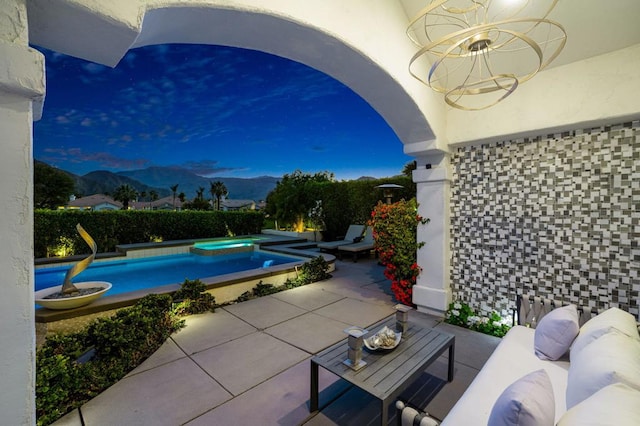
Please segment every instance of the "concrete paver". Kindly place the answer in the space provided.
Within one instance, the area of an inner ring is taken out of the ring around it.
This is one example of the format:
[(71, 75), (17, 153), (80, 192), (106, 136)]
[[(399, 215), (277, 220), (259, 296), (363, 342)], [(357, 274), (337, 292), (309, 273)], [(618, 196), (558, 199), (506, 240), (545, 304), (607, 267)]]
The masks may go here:
[(207, 375), (191, 359), (183, 358), (153, 369), (142, 372), (123, 379), (81, 407), (82, 416), (86, 425), (168, 425), (175, 426), (186, 422), (193, 418), (230, 399), (232, 395), (213, 379)]
[(274, 376), (286, 369), (308, 358), (309, 354), (269, 335), (257, 332), (193, 355), (193, 360), (234, 395), (238, 395)]
[(223, 309), (216, 309), (216, 313), (204, 313), (187, 317), (185, 323), (185, 327), (172, 335), (172, 339), (186, 354), (192, 354), (227, 342), (255, 332), (256, 328), (244, 321), (231, 314)]
[(289, 321), (276, 325), (265, 330), (265, 332), (291, 344), (311, 354), (316, 353), (331, 345), (336, 343), (346, 337), (344, 331), (350, 324), (313, 313), (308, 313), (295, 319), (295, 321)]
[(348, 324), (362, 327), (366, 327), (381, 320), (386, 317), (393, 314), (395, 311), (391, 305), (373, 304), (350, 298), (346, 298), (339, 301), (316, 310), (313, 312), (319, 315), (329, 318), (340, 319), (340, 321)]
[(345, 296), (311, 285), (307, 285), (290, 290), (274, 294), (273, 297), (301, 308), (310, 311), (314, 310), (335, 302), (344, 298)]
[[(309, 361), (305, 360), (220, 406), (214, 410), (208, 412), (188, 423), (188, 426), (269, 425), (296, 425), (300, 424), (310, 417), (308, 402), (310, 366)], [(319, 387), (321, 396), (329, 400), (346, 391), (349, 386), (334, 375), (322, 370), (319, 375)]]
[(170, 337), (160, 348), (142, 363), (128, 374), (127, 377), (136, 374), (152, 369), (173, 361), (183, 358), (187, 356), (176, 344)]
[(259, 329), (264, 329), (266, 328), (301, 315), (308, 311), (305, 310), (271, 296), (265, 296), (259, 298), (232, 305), (225, 306), (224, 309), (239, 318)]

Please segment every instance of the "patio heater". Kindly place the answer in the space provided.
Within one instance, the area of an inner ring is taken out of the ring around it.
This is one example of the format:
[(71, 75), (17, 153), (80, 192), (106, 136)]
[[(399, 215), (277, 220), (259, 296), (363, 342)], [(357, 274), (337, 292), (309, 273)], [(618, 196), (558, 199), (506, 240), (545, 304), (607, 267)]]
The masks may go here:
[(382, 184), (375, 187), (383, 190), (383, 195), (385, 199), (387, 204), (391, 204), (392, 202), (393, 195), (393, 191), (397, 189), (404, 188), (403, 186), (395, 184)]

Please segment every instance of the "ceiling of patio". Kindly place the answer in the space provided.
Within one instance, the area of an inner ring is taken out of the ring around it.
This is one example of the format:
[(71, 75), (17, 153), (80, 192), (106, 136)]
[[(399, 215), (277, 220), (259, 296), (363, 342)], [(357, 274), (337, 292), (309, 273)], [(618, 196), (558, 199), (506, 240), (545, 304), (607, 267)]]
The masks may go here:
[[(561, 54), (548, 68), (553, 68), (631, 46), (640, 43), (640, 26), (637, 21), (640, 16), (640, 0), (617, 0), (613, 1), (591, 0), (560, 0), (547, 18), (561, 23), (567, 34), (567, 43)], [(409, 20), (428, 4), (428, 0), (399, 0), (402, 4)], [(543, 15), (546, 8), (551, 2), (547, 0), (529, 0), (536, 8), (541, 9), (539, 15)], [(494, 0), (493, 3), (522, 1), (526, 0)]]

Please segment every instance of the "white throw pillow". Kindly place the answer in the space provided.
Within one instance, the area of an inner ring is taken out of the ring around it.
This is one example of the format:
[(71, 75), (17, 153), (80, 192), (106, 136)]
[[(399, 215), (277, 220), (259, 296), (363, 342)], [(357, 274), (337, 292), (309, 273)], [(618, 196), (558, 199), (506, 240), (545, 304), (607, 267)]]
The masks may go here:
[(604, 387), (591, 396), (567, 411), (560, 419), (557, 426), (574, 426), (606, 425), (627, 426), (638, 426), (640, 423), (640, 391), (630, 387), (622, 383), (617, 383)]
[(556, 360), (560, 358), (569, 351), (570, 346), (578, 334), (580, 328), (577, 309), (576, 305), (570, 305), (554, 309), (543, 317), (538, 324), (535, 330), (534, 345), (535, 354), (541, 359), (546, 360)]
[(623, 383), (640, 390), (640, 342), (617, 330), (613, 330), (593, 341), (572, 357), (568, 373), (566, 396), (567, 410), (576, 405), (606, 386), (615, 383)]
[(570, 354), (572, 362), (574, 354), (578, 353), (587, 345), (614, 328), (627, 335), (640, 341), (640, 337), (634, 316), (627, 312), (615, 307), (607, 310), (597, 315), (589, 320), (581, 327), (578, 335), (571, 346)]
[(493, 407), (489, 418), (488, 425), (493, 426), (537, 426), (554, 425), (555, 413), (555, 400), (550, 379), (545, 369), (540, 369), (521, 378), (507, 387), (498, 398)]

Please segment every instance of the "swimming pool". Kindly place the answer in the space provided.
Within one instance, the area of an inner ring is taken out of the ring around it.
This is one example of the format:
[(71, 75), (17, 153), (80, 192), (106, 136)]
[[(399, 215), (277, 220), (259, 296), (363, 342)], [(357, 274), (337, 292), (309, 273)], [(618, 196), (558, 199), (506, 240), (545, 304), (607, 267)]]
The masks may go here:
[[(181, 283), (186, 279), (192, 280), (222, 275), (237, 272), (258, 269), (268, 266), (272, 266), (295, 262), (302, 263), (304, 259), (260, 251), (252, 251), (212, 256), (201, 256), (193, 254), (184, 254), (135, 259), (95, 262), (87, 269), (74, 278), (74, 282), (91, 281), (106, 281), (113, 284), (107, 295), (113, 295), (162, 286), (163, 285)], [(58, 285), (61, 285), (69, 266), (62, 267), (43, 267), (35, 270), (35, 291)]]
[(248, 247), (253, 247), (255, 239), (239, 239), (235, 240), (212, 241), (195, 243), (193, 248), (204, 250), (222, 250), (231, 248)]

